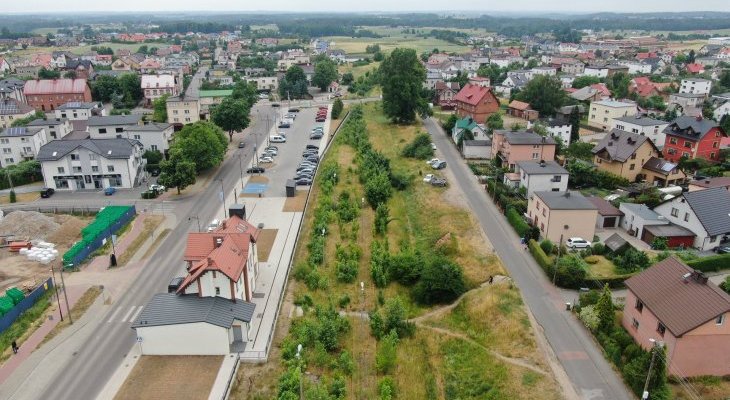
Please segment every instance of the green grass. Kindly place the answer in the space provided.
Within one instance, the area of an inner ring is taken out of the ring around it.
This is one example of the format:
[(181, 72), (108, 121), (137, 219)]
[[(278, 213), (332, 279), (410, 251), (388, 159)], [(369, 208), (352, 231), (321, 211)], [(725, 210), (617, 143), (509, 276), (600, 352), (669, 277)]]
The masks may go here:
[(12, 54), (17, 55), (27, 55), (37, 53), (50, 53), (56, 51), (67, 51), (79, 55), (85, 54), (91, 51), (91, 47), (102, 46), (112, 48), (115, 52), (120, 49), (127, 49), (135, 52), (140, 46), (145, 45), (149, 47), (163, 47), (168, 45), (164, 43), (152, 43), (130, 44), (105, 42), (100, 44), (70, 47), (60, 47), (56, 46), (46, 47), (29, 47), (26, 49), (17, 51)]
[(604, 256), (595, 255), (591, 256), (599, 261), (593, 264), (588, 263), (588, 267), (587, 271), (589, 277), (603, 278), (607, 278), (612, 277), (619, 275), (617, 272), (614, 264)]
[(357, 38), (337, 36), (328, 37), (324, 38), (334, 42), (332, 48), (344, 50), (348, 55), (353, 55), (368, 56), (365, 49), (369, 45), (378, 44), (384, 53), (388, 53), (397, 48), (414, 48), (419, 54), (423, 52), (429, 52), (436, 48), (443, 52), (452, 52), (461, 53), (470, 51), (470, 47), (466, 46), (453, 44), (439, 39), (416, 37), (412, 35), (400, 35), (381, 38)]
[(0, 362), (7, 360), (12, 353), (11, 344), (14, 340), (22, 347), (22, 338), (36, 330), (45, 319), (45, 312), (50, 305), (50, 299), (52, 290), (49, 290), (38, 298), (35, 304), (13, 322), (11, 326), (0, 334), (0, 348), (4, 349), (0, 357)]

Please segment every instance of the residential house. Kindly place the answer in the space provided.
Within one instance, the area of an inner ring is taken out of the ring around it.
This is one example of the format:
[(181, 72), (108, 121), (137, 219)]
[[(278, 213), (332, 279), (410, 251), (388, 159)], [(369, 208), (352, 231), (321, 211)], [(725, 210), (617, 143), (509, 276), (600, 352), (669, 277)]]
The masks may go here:
[(90, 79), (94, 72), (93, 62), (81, 59), (72, 59), (67, 61), (65, 67), (59, 68), (63, 71), (67, 72), (73, 72), (75, 78), (84, 79)]
[(0, 58), (0, 74), (4, 74), (7, 73), (11, 70), (11, 66), (10, 65), (5, 58), (1, 57)]
[(721, 187), (726, 189), (730, 191), (730, 177), (723, 176), (721, 177), (710, 177), (702, 179), (694, 180), (689, 183), (688, 188), (689, 192), (711, 188)]
[(690, 78), (686, 79), (682, 79), (679, 89), (679, 93), (692, 94), (703, 94), (701, 95), (709, 96), (712, 85), (712, 81), (711, 80), (695, 78)]
[(124, 138), (105, 139), (55, 140), (47, 143), (41, 147), (36, 157), (41, 164), (45, 186), (57, 190), (65, 190), (72, 191), (84, 189), (100, 189), (109, 187), (126, 188), (131, 188), (139, 185), (144, 175), (144, 161), (142, 157), (143, 151), (142, 145), (137, 141)]
[(663, 83), (653, 82), (647, 77), (635, 77), (630, 81), (629, 88), (629, 93), (636, 93), (639, 97), (648, 98), (654, 96), (660, 96), (666, 100), (668, 96), (666, 92), (667, 89), (673, 87), (673, 83)]
[(499, 101), (490, 88), (470, 84), (466, 84), (453, 98), (455, 104), (457, 116), (461, 118), (468, 116), (480, 123), (484, 123), (489, 115), (499, 111)]
[(111, 67), (113, 71), (138, 71), (140, 68), (140, 64), (134, 59), (130, 57), (121, 57), (112, 62)]
[(56, 118), (61, 119), (67, 119), (71, 121), (87, 120), (93, 116), (106, 116), (106, 111), (102, 103), (98, 102), (69, 102), (58, 107), (54, 112)]
[(624, 213), (615, 207), (608, 201), (600, 197), (590, 196), (586, 198), (597, 208), (598, 213), (598, 217), (596, 221), (596, 229), (613, 228), (617, 228)]
[(12, 98), (7, 98), (0, 100), (0, 129), (9, 128), (16, 120), (29, 117), (35, 114), (35, 110), (31, 107)]
[(714, 121), (704, 119), (700, 117), (681, 116), (674, 120), (664, 131), (666, 136), (663, 151), (664, 158), (673, 162), (678, 162), (682, 156), (690, 159), (701, 158), (711, 162), (719, 162), (720, 143), (722, 139), (727, 137), (727, 133)]
[(162, 69), (162, 63), (154, 58), (147, 58), (141, 62), (139, 66), (140, 73), (145, 74), (156, 74), (158, 70)]
[(175, 96), (167, 98), (166, 105), (168, 118), (167, 122), (175, 125), (180, 126), (197, 122), (201, 119), (201, 114), (200, 103), (198, 99), (191, 98), (183, 96)]
[(484, 126), (484, 125), (477, 124), (475, 120), (470, 117), (466, 117), (458, 120), (454, 126), (451, 133), (451, 137), (454, 143), (458, 143), (459, 141), (467, 130), (470, 131), (474, 139), (468, 139), (471, 140), (488, 140), (489, 136)]
[(652, 67), (650, 64), (636, 61), (631, 61), (625, 60), (623, 61), (619, 61), (618, 63), (628, 68), (628, 74), (634, 75), (635, 74), (650, 74), (652, 71)]
[[(642, 203), (633, 203), (623, 202), (619, 204), (619, 209), (624, 215), (620, 223), (621, 227), (630, 235), (644, 240), (648, 235), (647, 227), (666, 226), (670, 225), (669, 221), (661, 215)], [(690, 244), (694, 241), (693, 237)]]
[(555, 243), (564, 243), (568, 238), (577, 237), (590, 241), (594, 238), (596, 220), (598, 215), (597, 208), (578, 191), (565, 191), (561, 192), (547, 191), (536, 191), (528, 199), (527, 215), (533, 225), (539, 229), (542, 237), (550, 240)]
[(426, 79), (423, 86), (426, 89), (431, 90), (435, 90), (435, 85), (439, 82), (443, 82), (440, 71), (436, 70), (426, 70)]
[(579, 89), (574, 89), (570, 88), (565, 91), (569, 91), (569, 97), (579, 101), (590, 102), (595, 102), (600, 101), (611, 97), (606, 95), (600, 90), (594, 88), (590, 86), (586, 86)]
[(532, 121), (536, 120), (539, 116), (539, 112), (531, 108), (530, 104), (516, 100), (513, 100), (509, 105), (507, 110), (507, 114), (517, 118), (526, 119), (524, 120)]
[(534, 122), (528, 122), (528, 129), (533, 129), (534, 125), (540, 125), (544, 127), (550, 137), (555, 139), (559, 138), (565, 147), (569, 146), (571, 142), (572, 124), (565, 118), (561, 116), (542, 118)]
[(43, 127), (13, 127), (9, 128), (5, 128), (0, 131), (0, 148), (2, 148), (2, 154), (0, 160), (0, 166), (4, 168), (10, 165), (14, 165), (22, 161), (31, 160), (35, 158), (39, 150), (46, 142), (46, 134)]
[(639, 346), (648, 351), (657, 342), (666, 347), (664, 354), (669, 375), (678, 376), (684, 378), (698, 376), (730, 376), (730, 296), (713, 283), (702, 273), (693, 269), (674, 257), (669, 257), (625, 281), (627, 290), (622, 317), (622, 324)]
[(460, 86), (458, 82), (444, 82), (440, 81), (436, 83), (434, 88), (435, 92), (435, 104), (441, 106), (441, 107), (452, 108), (454, 107), (454, 103), (453, 99), (460, 90)]
[(211, 108), (222, 103), (223, 100), (231, 96), (233, 91), (232, 89), (218, 89), (216, 90), (200, 90), (199, 95), (200, 113), (204, 115), (209, 114), (211, 110)]
[(26, 82), (23, 90), (28, 104), (37, 110), (46, 111), (52, 111), (62, 105), (69, 102), (88, 102), (92, 101), (91, 92), (86, 79), (54, 79), (52, 80), (30, 80)]
[(589, 65), (584, 68), (583, 75), (587, 76), (591, 76), (601, 78), (606, 78), (608, 75), (608, 71), (609, 71), (608, 67), (600, 65)]
[(625, 116), (613, 119), (612, 129), (616, 129), (633, 133), (648, 137), (658, 149), (664, 148), (665, 136), (664, 129), (670, 124), (666, 121), (660, 120), (642, 116), (639, 114), (631, 116)]
[(144, 150), (158, 151), (166, 155), (169, 149), (169, 145), (172, 140), (174, 129), (173, 124), (165, 123), (150, 122), (143, 125), (129, 125), (124, 127), (122, 137), (139, 141), (143, 146)]
[(243, 79), (248, 82), (255, 83), (258, 91), (263, 91), (274, 92), (278, 91), (278, 87), (279, 81), (277, 76), (250, 76)]
[(9, 99), (13, 99), (21, 103), (27, 103), (27, 101), (23, 91), (26, 81), (20, 79), (12, 78), (8, 78), (0, 80), (0, 100)]
[(579, 60), (575, 59), (571, 59), (565, 61), (560, 64), (560, 69), (563, 73), (571, 75), (580, 75), (584, 74), (585, 70), (585, 64)]
[(727, 115), (730, 115), (730, 101), (725, 101), (725, 102), (716, 107), (713, 112), (713, 118), (717, 121), (722, 121), (722, 118)]
[(182, 80), (177, 74), (162, 74), (158, 75), (141, 75), (141, 87), (144, 92), (145, 101), (149, 106), (154, 100), (166, 95), (171, 97), (176, 96), (182, 92)]
[(26, 126), (31, 127), (43, 127), (46, 135), (46, 142), (62, 139), (72, 132), (73, 128), (72, 124), (68, 119), (58, 118), (49, 118), (43, 119), (39, 118), (32, 121)]
[(487, 87), (491, 87), (491, 83), (490, 78), (486, 77), (476, 76), (472, 77), (470, 77), (468, 83), (479, 86)]
[(701, 74), (705, 72), (705, 68), (703, 64), (697, 63), (686, 64), (685, 68), (688, 73), (694, 75)]
[(511, 183), (517, 187), (524, 187), (528, 197), (537, 191), (544, 191), (563, 192), (567, 190), (569, 174), (567, 170), (554, 161), (543, 161), (519, 161), (516, 165), (515, 173), (511, 174), (505, 174), (505, 184), (511, 184), (507, 181), (509, 176), (513, 175), (517, 178), (515, 183)]
[(682, 193), (681, 195), (663, 203), (653, 209), (669, 221), (690, 230), (696, 235), (693, 246), (700, 250), (711, 250), (718, 246), (730, 233), (730, 192), (721, 186), (713, 188)]
[(501, 130), (495, 130), (493, 134), (492, 143), (492, 155), (498, 157), (502, 166), (507, 168), (511, 171), (515, 171), (516, 164), (520, 161), (530, 161), (553, 160), (555, 156), (556, 143), (553, 138), (544, 136), (531, 132), (516, 132)]
[(694, 116), (694, 117), (702, 115), (702, 107), (707, 95), (701, 94), (679, 93), (673, 93), (669, 95), (668, 105), (668, 109), (672, 109), (676, 111), (681, 115), (690, 116)]
[(481, 140), (463, 140), (462, 145), (461, 151), (462, 155), (465, 159), (479, 159), (483, 160), (492, 158), (491, 147), (491, 139), (483, 139)]
[(593, 127), (606, 131), (610, 129), (613, 119), (635, 114), (637, 110), (635, 103), (624, 102), (611, 100), (604, 100), (591, 102), (588, 120), (588, 124)]
[(130, 115), (96, 116), (93, 116), (88, 119), (88, 130), (91, 139), (99, 139), (120, 138), (124, 137), (124, 133), (125, 129), (131, 126), (140, 125), (144, 123), (142, 119), (144, 115), (138, 114), (132, 114)]

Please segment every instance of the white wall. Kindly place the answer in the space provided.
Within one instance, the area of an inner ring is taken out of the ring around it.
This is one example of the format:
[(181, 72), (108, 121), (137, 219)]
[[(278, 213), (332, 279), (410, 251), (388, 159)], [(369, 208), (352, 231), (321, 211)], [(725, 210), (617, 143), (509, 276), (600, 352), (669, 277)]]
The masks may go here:
[(200, 323), (143, 327), (136, 328), (137, 336), (142, 338), (141, 347), (143, 355), (227, 355), (230, 351), (229, 330), (215, 325)]
[(650, 126), (636, 124), (629, 122), (613, 119), (613, 123), (612, 128), (639, 134), (643, 136), (647, 136), (654, 144), (660, 148), (664, 146), (666, 135), (663, 133), (664, 129), (670, 124), (667, 122), (663, 122), (658, 125), (648, 125)]
[(621, 220), (621, 227), (628, 232), (630, 230), (636, 230), (635, 237), (641, 238), (643, 232), (644, 226), (655, 225), (667, 225), (669, 221), (665, 220), (645, 220), (638, 216), (634, 214), (627, 208), (620, 204), (618, 209), (625, 214)]
[(55, 109), (54, 112), (56, 118), (63, 118), (71, 120), (88, 120), (92, 115), (91, 109), (87, 108), (76, 108), (72, 109), (67, 109), (63, 110)]
[(714, 110), (713, 115), (713, 116), (716, 121), (720, 122), (723, 116), (725, 115), (729, 115), (730, 113), (730, 101), (729, 101)]
[(137, 140), (141, 142), (145, 150), (157, 150), (163, 153), (169, 149), (169, 143), (172, 138), (174, 128), (171, 124), (166, 130), (148, 130), (136, 131), (138, 130), (129, 131), (125, 129), (121, 136), (125, 138)]
[[(119, 188), (132, 188), (141, 162), (141, 152), (137, 152), (128, 159), (107, 159), (84, 148), (80, 148), (72, 153), (79, 155), (79, 160), (71, 160), (70, 154), (65, 157), (55, 161), (43, 161), (41, 165), (46, 187), (61, 190), (93, 189), (97, 187), (95, 180), (99, 181), (102, 189), (112, 186)], [(59, 187), (56, 183), (55, 177), (64, 177), (67, 176), (80, 176), (84, 183), (82, 186), (77, 186), (75, 179), (62, 179), (68, 183), (68, 187)], [(122, 182), (116, 183), (110, 178), (101, 175), (118, 175)], [(86, 176), (90, 177), (91, 182), (86, 182)], [(74, 172), (74, 166), (82, 169)], [(111, 165), (113, 171), (108, 170)], [(59, 168), (64, 168), (60, 172)]]
[(3, 167), (16, 164), (27, 159), (33, 159), (38, 154), (38, 150), (46, 143), (46, 138), (45, 129), (40, 129), (36, 134), (24, 136), (9, 136), (0, 138), (0, 165)]
[(712, 82), (708, 80), (702, 80), (687, 78), (689, 79), (682, 79), (680, 88), (679, 89), (679, 93), (699, 94), (703, 94), (708, 95), (710, 92)]
[(571, 142), (571, 131), (572, 125), (562, 125), (560, 126), (546, 126), (546, 129), (549, 135), (552, 137), (561, 139), (566, 148)]
[[(557, 174), (553, 175), (535, 174), (529, 175), (521, 171), (520, 172), (520, 186), (527, 187), (527, 194), (528, 198), (536, 191), (556, 191), (563, 192), (567, 190), (569, 174)], [(552, 180), (554, 176), (558, 176), (560, 180), (557, 182), (553, 182)]]
[(607, 77), (608, 73), (608, 69), (602, 68), (596, 68), (586, 67), (584, 71), (583, 75), (596, 77), (603, 78)]
[[(719, 245), (723, 235), (716, 235), (715, 240), (711, 240), (700, 221), (695, 215), (688, 203), (684, 199), (682, 195), (669, 202), (657, 206), (654, 211), (662, 215), (669, 221), (690, 230), (696, 235), (694, 243), (694, 247), (700, 250), (710, 250)], [(672, 209), (677, 209), (676, 216), (672, 215)]]

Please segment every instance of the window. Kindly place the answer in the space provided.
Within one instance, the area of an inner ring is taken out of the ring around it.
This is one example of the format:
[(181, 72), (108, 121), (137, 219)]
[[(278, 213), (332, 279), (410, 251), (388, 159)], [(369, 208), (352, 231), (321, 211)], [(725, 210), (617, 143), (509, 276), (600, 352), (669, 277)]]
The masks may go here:
[(719, 144), (719, 142), (715, 141), (717, 142), (713, 142), (713, 148), (718, 148)]
[(106, 134), (107, 132), (106, 128), (99, 128), (99, 134)]
[(677, 139), (675, 138), (670, 138), (670, 143), (673, 144), (677, 144)]
[(537, 160), (539, 157), (539, 153), (533, 153), (532, 155), (532, 159), (535, 160)]
[(92, 171), (93, 172), (99, 172), (99, 167), (97, 166), (93, 166), (91, 167)]
[(14, 159), (12, 158), (6, 158), (5, 161), (7, 164), (12, 164), (14, 163)]
[(216, 296), (220, 295), (220, 287), (215, 287), (215, 294)]
[(58, 173), (62, 173), (61, 174), (65, 173), (65, 171), (64, 167), (57, 167)]
[(546, 209), (543, 209), (542, 212), (542, 214), (545, 218), (546, 214)]
[(77, 154), (71, 154), (71, 160), (79, 160), (79, 155)]
[(217, 275), (216, 271), (212, 271), (212, 276), (214, 279), (218, 276)]
[(715, 159), (715, 154), (716, 154), (715, 152), (711, 152), (710, 155), (710, 159)]
[(678, 211), (680, 211), (676, 208), (672, 208), (671, 211), (671, 216), (676, 217), (678, 217)]
[(9, 139), (5, 138), (1, 139), (0, 138), (0, 143), (3, 144), (7, 144), (9, 143)]
[(108, 166), (107, 167), (108, 172), (114, 172), (114, 166), (110, 165)]
[(75, 167), (72, 167), (72, 172), (79, 173), (81, 172), (81, 167), (77, 166), (73, 166)]
[(6, 154), (10, 154), (12, 151), (12, 149), (10, 148), (3, 148), (3, 153)]
[(639, 324), (638, 319), (637, 321), (634, 317), (632, 320), (632, 325), (634, 329), (638, 329), (639, 328)]
[(554, 177), (553, 175), (552, 181), (555, 182), (561, 182), (562, 176), (560, 175), (555, 175)]
[(134, 139), (139, 140), (141, 139), (141, 135), (134, 135)]
[(634, 153), (631, 155), (631, 159), (636, 159), (636, 153)]
[(125, 129), (121, 127), (117, 127), (116, 129), (115, 127), (115, 132), (118, 133), (122, 133), (124, 130)]
[(690, 215), (689, 213), (685, 213), (684, 217), (684, 221), (687, 222), (689, 221)]
[(156, 150), (154, 151), (158, 150), (158, 146), (156, 145), (151, 145), (150, 148), (151, 146), (151, 150)]
[(724, 314), (722, 314), (717, 317), (715, 321), (716, 323), (716, 325), (723, 325), (724, 321)]
[(630, 170), (634, 170), (635, 168), (635, 164), (630, 164), (629, 168)]
[(641, 300), (637, 299), (635, 305), (635, 309), (639, 311), (641, 313), (643, 310), (643, 306), (644, 308), (643, 302)]
[(92, 153), (90, 153), (89, 156), (89, 160), (97, 160), (97, 155)]
[(687, 148), (692, 148), (692, 143), (688, 141), (685, 141), (684, 143), (684, 147)]
[(657, 331), (659, 334), (659, 335), (663, 337), (666, 331), (666, 327), (660, 322), (659, 322), (657, 327)]

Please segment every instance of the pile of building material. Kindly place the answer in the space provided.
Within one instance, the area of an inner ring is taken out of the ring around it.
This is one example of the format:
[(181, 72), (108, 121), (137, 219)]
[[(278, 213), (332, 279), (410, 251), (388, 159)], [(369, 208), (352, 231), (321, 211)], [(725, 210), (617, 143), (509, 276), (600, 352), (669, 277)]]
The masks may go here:
[(56, 259), (58, 255), (58, 250), (56, 250), (54, 244), (41, 241), (33, 242), (33, 246), (29, 249), (25, 248), (20, 249), (18, 253), (25, 255), (29, 260), (41, 262), (43, 264), (47, 264)]
[(13, 211), (5, 216), (0, 222), (0, 235), (12, 235), (18, 239), (39, 239), (43, 240), (58, 230), (61, 225), (56, 222), (53, 217), (33, 211)]

